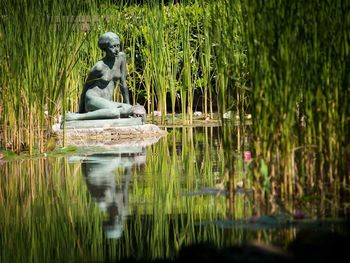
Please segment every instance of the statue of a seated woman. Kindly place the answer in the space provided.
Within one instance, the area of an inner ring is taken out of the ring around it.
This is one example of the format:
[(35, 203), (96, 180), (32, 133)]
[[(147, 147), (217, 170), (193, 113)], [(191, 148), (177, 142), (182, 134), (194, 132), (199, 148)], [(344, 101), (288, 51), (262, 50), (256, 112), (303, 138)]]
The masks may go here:
[[(107, 119), (134, 116), (139, 116), (145, 118), (145, 111), (140, 110), (141, 105), (132, 106), (130, 103), (129, 94), (126, 83), (126, 63), (125, 54), (120, 51), (120, 39), (115, 33), (107, 32), (100, 37), (99, 40), (98, 45), (101, 50), (105, 51), (106, 55), (94, 65), (89, 73), (82, 92), (80, 100), (79, 113), (66, 112), (66, 121), (77, 120)], [(113, 101), (113, 96), (115, 87), (118, 80), (119, 80), (121, 92), (123, 97), (123, 103)]]

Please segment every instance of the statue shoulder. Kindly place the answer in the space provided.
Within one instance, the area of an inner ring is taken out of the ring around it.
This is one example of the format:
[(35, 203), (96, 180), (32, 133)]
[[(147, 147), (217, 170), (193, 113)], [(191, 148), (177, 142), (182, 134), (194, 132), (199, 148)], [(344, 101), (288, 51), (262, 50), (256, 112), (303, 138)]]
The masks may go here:
[(105, 65), (103, 61), (101, 60), (94, 64), (94, 65), (91, 69), (88, 75), (87, 80), (92, 80), (101, 77), (103, 74), (105, 69)]
[(103, 71), (105, 70), (105, 65), (103, 61), (101, 60), (100, 60), (95, 63), (95, 65), (91, 68), (88, 79), (99, 77), (102, 75), (103, 75)]
[(103, 60), (99, 60), (96, 64), (95, 62), (95, 65), (92, 67), (91, 72), (97, 72), (95, 73), (101, 72), (103, 71), (105, 67), (105, 62), (104, 64)]

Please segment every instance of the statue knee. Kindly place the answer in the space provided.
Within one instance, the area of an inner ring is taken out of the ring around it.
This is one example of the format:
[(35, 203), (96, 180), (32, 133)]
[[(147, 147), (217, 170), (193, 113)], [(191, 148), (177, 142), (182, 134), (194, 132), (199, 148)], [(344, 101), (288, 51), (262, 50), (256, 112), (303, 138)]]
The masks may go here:
[(118, 109), (111, 109), (110, 112), (112, 118), (120, 118), (120, 110)]
[(125, 110), (125, 111), (130, 113), (130, 115), (133, 111), (133, 106), (130, 104), (126, 104), (125, 106), (124, 104)]
[(86, 94), (85, 99), (85, 110), (86, 112), (93, 111), (97, 110), (97, 109), (94, 103), (94, 97), (91, 95)]

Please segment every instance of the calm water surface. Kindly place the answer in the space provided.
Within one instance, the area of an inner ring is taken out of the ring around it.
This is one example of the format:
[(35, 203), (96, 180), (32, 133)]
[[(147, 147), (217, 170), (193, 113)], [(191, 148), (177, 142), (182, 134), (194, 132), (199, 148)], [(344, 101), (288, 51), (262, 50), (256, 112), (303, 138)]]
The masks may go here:
[[(118, 261), (124, 258), (148, 259), (173, 258), (181, 247), (197, 243), (208, 242), (219, 248), (255, 241), (286, 247), (294, 238), (299, 229), (307, 228), (320, 229), (324, 228), (341, 229), (339, 222), (348, 215), (349, 209), (346, 200), (331, 192), (289, 200), (282, 198), (263, 198), (257, 194), (253, 183), (254, 149), (244, 148), (234, 141), (245, 141), (247, 146), (248, 137), (243, 139), (234, 134), (229, 148), (224, 144), (219, 127), (168, 129), (168, 136), (150, 142), (139, 141), (129, 144), (79, 148), (76, 153), (2, 162), (0, 169), (0, 230), (1, 262), (54, 261)], [(228, 156), (234, 156), (230, 161)]]

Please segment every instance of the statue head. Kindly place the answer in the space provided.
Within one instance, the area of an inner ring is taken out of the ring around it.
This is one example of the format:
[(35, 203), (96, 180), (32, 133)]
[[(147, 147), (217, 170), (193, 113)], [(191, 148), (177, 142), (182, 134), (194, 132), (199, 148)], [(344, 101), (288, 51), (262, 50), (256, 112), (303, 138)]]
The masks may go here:
[(100, 36), (98, 43), (99, 48), (104, 51), (106, 52), (107, 56), (112, 57), (116, 57), (118, 54), (120, 50), (120, 41), (119, 36), (112, 32), (107, 32)]

